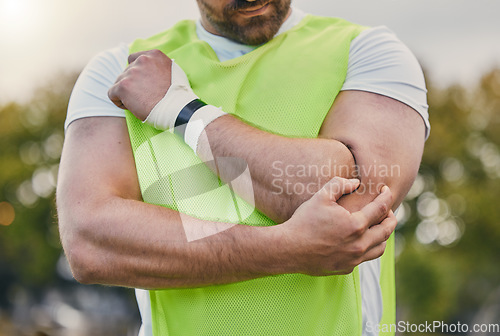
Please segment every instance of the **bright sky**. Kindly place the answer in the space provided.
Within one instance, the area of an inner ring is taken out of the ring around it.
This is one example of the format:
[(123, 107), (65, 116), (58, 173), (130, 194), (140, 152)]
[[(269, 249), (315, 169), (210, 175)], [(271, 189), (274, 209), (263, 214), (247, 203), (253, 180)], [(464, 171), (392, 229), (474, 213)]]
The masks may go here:
[[(121, 42), (130, 42), (136, 38), (148, 36), (168, 28), (181, 18), (198, 18), (196, 0), (140, 0), (0, 0), (0, 103), (13, 99), (22, 101), (29, 99), (33, 89), (63, 71), (80, 71), (89, 59), (99, 51), (115, 46)], [(294, 5), (309, 13), (327, 16), (339, 16), (360, 24), (388, 26), (410, 47), (426, 69), (430, 79), (442, 86), (455, 82), (463, 84), (474, 83), (480, 75), (495, 66), (500, 66), (500, 1), (495, 0), (292, 0)]]

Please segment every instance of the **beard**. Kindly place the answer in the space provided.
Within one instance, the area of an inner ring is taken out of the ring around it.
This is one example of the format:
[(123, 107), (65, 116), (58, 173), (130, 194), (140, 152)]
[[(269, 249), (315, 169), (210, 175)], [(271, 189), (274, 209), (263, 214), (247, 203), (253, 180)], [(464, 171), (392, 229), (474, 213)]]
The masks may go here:
[[(249, 2), (242, 0), (234, 0), (223, 9), (222, 13), (217, 13), (217, 11), (203, 0), (198, 0), (202, 14), (205, 15), (207, 20), (217, 31), (221, 35), (234, 41), (244, 44), (253, 46), (262, 44), (267, 42), (274, 37), (285, 20), (289, 12), (291, 0), (260, 0)], [(264, 14), (246, 18), (239, 15), (237, 11), (255, 7), (260, 7), (267, 4), (269, 7)]]

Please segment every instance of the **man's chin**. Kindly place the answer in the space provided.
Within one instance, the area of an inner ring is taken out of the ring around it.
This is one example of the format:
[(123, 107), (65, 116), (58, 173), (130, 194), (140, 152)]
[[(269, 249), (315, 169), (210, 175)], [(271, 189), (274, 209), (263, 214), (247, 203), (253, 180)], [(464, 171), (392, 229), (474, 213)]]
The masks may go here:
[(235, 35), (233, 39), (241, 43), (249, 45), (260, 45), (267, 42), (273, 38), (279, 30), (282, 23), (277, 21), (275, 16), (270, 18), (257, 16), (259, 17), (253, 17), (243, 24), (239, 24), (235, 25), (238, 29), (235, 29)]
[(265, 9), (257, 15), (248, 15), (248, 13), (243, 13), (237, 10), (229, 10), (224, 13), (224, 21), (213, 22), (214, 26), (218, 26), (220, 34), (234, 41), (248, 45), (260, 45), (267, 42), (273, 38), (279, 30), (291, 8), (279, 8), (275, 2), (271, 2), (266, 5)]

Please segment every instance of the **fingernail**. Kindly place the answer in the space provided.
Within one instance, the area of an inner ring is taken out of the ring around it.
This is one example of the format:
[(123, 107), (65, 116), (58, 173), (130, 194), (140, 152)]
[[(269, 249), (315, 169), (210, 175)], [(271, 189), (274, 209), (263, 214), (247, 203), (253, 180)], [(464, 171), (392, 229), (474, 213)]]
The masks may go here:
[(383, 193), (389, 190), (389, 188), (385, 185), (384, 185), (381, 190), (381, 193)]
[(349, 179), (350, 182), (355, 184), (360, 183), (360, 180), (355, 178), (351, 179)]

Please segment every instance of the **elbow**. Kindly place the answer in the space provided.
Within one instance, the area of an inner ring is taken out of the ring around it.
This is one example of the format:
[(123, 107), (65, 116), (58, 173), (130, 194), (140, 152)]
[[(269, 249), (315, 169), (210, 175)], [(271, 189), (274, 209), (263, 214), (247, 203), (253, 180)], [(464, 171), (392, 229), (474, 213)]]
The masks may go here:
[(64, 249), (73, 277), (79, 283), (88, 285), (93, 284), (99, 283), (98, 278), (99, 270), (92, 261), (92, 257), (89, 253), (88, 249), (80, 245), (81, 243), (74, 242), (70, 245)]
[(93, 261), (92, 251), (89, 247), (89, 243), (80, 237), (74, 237), (63, 242), (63, 248), (74, 279), (81, 284), (98, 284), (99, 270)]
[(72, 217), (72, 219), (67, 219), (63, 216), (59, 221), (59, 226), (62, 246), (74, 278), (78, 282), (82, 284), (95, 284), (100, 283), (101, 275), (102, 271), (100, 263), (96, 262), (98, 259), (98, 249), (93, 242), (90, 234), (92, 223), (92, 219), (82, 219), (77, 216)]

